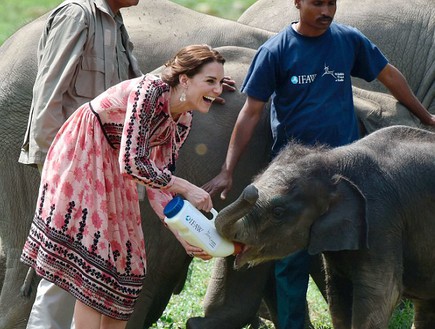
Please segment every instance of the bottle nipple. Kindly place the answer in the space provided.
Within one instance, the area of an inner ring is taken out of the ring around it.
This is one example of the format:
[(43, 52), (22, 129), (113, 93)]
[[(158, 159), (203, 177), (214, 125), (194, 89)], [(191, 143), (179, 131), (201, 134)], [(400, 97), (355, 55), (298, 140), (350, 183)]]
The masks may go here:
[(234, 246), (234, 250), (233, 255), (236, 255), (242, 252), (243, 248), (244, 245), (238, 242), (233, 242)]

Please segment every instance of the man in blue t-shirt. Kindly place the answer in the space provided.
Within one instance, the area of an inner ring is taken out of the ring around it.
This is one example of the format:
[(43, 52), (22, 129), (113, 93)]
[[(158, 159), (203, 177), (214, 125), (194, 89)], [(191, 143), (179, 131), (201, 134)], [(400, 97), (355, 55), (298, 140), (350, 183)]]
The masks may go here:
[[(241, 90), (248, 96), (240, 112), (233, 131), (226, 158), (219, 175), (203, 186), (212, 195), (221, 192), (221, 199), (225, 198), (232, 185), (232, 176), (235, 166), (250, 140), (267, 102), (271, 97), (271, 127), (273, 136), (272, 157), (291, 139), (307, 144), (321, 143), (334, 147), (351, 143), (359, 137), (357, 118), (354, 109), (351, 84), (351, 77), (358, 77), (368, 81), (377, 79), (386, 86), (394, 97), (404, 105), (426, 125), (435, 125), (435, 117), (430, 114), (416, 98), (401, 72), (389, 63), (380, 50), (357, 29), (332, 22), (336, 11), (336, 0), (295, 0), (295, 6), (299, 9), (300, 18), (261, 46), (253, 60)], [(285, 259), (275, 262), (275, 273), (277, 289), (278, 320), (280, 329), (303, 329), (305, 320), (305, 305), (310, 257), (305, 250), (291, 255)]]

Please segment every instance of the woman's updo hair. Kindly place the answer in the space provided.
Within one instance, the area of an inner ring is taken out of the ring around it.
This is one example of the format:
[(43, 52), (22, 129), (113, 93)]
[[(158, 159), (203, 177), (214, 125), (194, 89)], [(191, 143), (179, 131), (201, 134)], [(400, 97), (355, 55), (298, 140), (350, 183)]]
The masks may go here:
[(162, 80), (172, 87), (179, 85), (179, 77), (181, 74), (185, 74), (190, 78), (197, 74), (202, 68), (206, 64), (213, 62), (224, 64), (225, 60), (220, 53), (209, 46), (209, 45), (204, 44), (202, 45), (190, 45), (183, 48), (170, 60), (165, 65), (165, 67), (161, 75)]

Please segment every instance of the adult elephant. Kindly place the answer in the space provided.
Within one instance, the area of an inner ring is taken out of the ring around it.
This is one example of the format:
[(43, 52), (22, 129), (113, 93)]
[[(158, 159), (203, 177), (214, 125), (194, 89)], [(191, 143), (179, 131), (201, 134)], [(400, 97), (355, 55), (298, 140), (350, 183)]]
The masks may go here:
[[(36, 48), (45, 20), (44, 16), (21, 28), (0, 47), (0, 108), (2, 139), (0, 150), (0, 235), (3, 251), (0, 263), (5, 265), (0, 272), (0, 279), (4, 276), (0, 297), (0, 328), (24, 328), (34, 297), (34, 288), (30, 298), (20, 297), (20, 289), (28, 269), (20, 263), (19, 258), (34, 212), (39, 180), (38, 170), (16, 163), (26, 127), (31, 100), (32, 88), (36, 73)], [(257, 46), (269, 37), (271, 33), (235, 22), (198, 13), (164, 0), (142, 0), (138, 6), (124, 12), (125, 23), (135, 45), (135, 53), (144, 72), (152, 70), (159, 66), (184, 45), (196, 43), (207, 43), (214, 47), (227, 46), (220, 49), (228, 61), (225, 66), (227, 72), (240, 84)], [(146, 201), (141, 203), (148, 256), (148, 275), (144, 282), (144, 288), (138, 302), (137, 309), (129, 323), (129, 328), (148, 327), (159, 318), (173, 292), (181, 289), (190, 260), (171, 234), (159, 221)], [(207, 116), (195, 115), (193, 128), (188, 141), (182, 149), (177, 166), (177, 174), (199, 185), (205, 182), (218, 172), (220, 164), (223, 160), (232, 127), (244, 98), (237, 92), (225, 94), (227, 105), (214, 105)], [(267, 146), (269, 135), (266, 126), (259, 128), (257, 141), (249, 155), (254, 161), (246, 160), (239, 176), (238, 186), (242, 187), (257, 170), (266, 162)], [(217, 202), (216, 208), (221, 208), (224, 204)], [(36, 282), (31, 286), (36, 287)]]
[(301, 249), (307, 249), (310, 254), (323, 253), (327, 282), (327, 295), (333, 326), (337, 329), (386, 329), (393, 311), (402, 297), (408, 298), (414, 302), (414, 329), (433, 329), (435, 322), (435, 255), (431, 252), (435, 247), (435, 205), (433, 201), (435, 194), (435, 133), (405, 126), (393, 126), (381, 129), (352, 144), (334, 149), (322, 147), (310, 148), (290, 143), (273, 161), (264, 172), (256, 177), (235, 202), (221, 211), (215, 221), (217, 230), (225, 237), (245, 245), (241, 254), (237, 255), (236, 266), (247, 264), (255, 265), (268, 260), (282, 258)]

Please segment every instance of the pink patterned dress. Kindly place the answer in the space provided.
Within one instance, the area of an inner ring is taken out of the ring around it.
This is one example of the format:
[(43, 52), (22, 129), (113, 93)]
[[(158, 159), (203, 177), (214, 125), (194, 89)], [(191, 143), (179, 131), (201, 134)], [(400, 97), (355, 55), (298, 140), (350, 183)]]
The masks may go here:
[(175, 120), (171, 116), (169, 110), (170, 87), (153, 74), (125, 81), (109, 89), (89, 103), (82, 105), (61, 128), (51, 146), (43, 169), (37, 205), (33, 222), (20, 260), (34, 268), (39, 275), (66, 290), (83, 303), (112, 318), (127, 320), (131, 314), (137, 297), (141, 290), (146, 268), (146, 258), (137, 191), (138, 182), (146, 185), (151, 203), (162, 218), (161, 209), (172, 196), (166, 189), (172, 184), (172, 170), (179, 151), (191, 128), (192, 112), (184, 113)]

